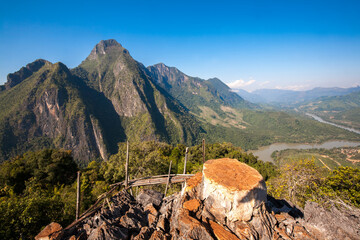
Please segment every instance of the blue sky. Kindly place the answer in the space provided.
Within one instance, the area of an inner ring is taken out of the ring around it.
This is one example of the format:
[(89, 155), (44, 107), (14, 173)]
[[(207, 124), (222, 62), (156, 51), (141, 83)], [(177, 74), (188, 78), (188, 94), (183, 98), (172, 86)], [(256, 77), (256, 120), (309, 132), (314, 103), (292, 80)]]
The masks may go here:
[(301, 90), (316, 87), (348, 87), (360, 85), (360, 1), (331, 1), (309, 1), (305, 0), (263, 1), (254, 0), (242, 1), (153, 1), (149, 0), (145, 1), (50, 1), (2, 1), (0, 11), (0, 84), (5, 83), (7, 74), (15, 71), (38, 58), (42, 58), (54, 62), (61, 61), (71, 68), (81, 63), (100, 40), (114, 38), (130, 51), (131, 55), (146, 66), (162, 62), (170, 66), (175, 66), (188, 75), (204, 78), (218, 77), (234, 88), (243, 88), (250, 91), (259, 88), (277, 88)]

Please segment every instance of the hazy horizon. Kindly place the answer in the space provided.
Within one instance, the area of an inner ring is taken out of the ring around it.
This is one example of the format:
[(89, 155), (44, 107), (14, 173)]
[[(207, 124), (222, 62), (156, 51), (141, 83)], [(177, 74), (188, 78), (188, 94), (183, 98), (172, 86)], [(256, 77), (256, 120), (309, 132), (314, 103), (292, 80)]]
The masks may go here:
[(81, 63), (100, 40), (114, 38), (125, 47), (136, 60), (147, 66), (161, 62), (169, 66), (174, 66), (186, 74), (205, 79), (217, 77), (234, 89), (243, 89), (249, 91), (266, 88), (273, 89), (308, 90), (317, 87), (339, 87), (346, 88), (360, 85), (360, 1), (278, 1), (269, 3), (268, 1), (241, 2), (224, 1), (220, 3), (213, 1), (200, 2), (184, 1), (180, 3), (137, 1), (120, 1), (99, 5), (94, 1), (88, 1), (86, 5), (73, 1), (64, 1), (60, 4), (46, 1), (29, 2), (20, 0), (19, 2), (6, 2), (0, 12), (0, 52), (0, 85), (5, 83), (7, 74), (18, 70), (36, 59), (41, 58), (54, 62), (61, 61), (71, 69)]

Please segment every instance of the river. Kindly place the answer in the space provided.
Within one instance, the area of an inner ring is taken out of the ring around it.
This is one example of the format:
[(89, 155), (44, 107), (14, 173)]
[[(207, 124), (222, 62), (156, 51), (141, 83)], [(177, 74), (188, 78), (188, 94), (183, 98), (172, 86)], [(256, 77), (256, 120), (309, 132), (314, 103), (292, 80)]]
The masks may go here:
[(260, 160), (273, 162), (273, 158), (272, 160), (271, 155), (274, 151), (279, 151), (287, 149), (302, 149), (321, 148), (330, 149), (336, 147), (352, 147), (359, 146), (360, 142), (341, 141), (336, 140), (332, 141), (328, 141), (320, 144), (315, 144), (293, 143), (275, 143), (268, 146), (261, 147), (257, 150), (252, 150), (248, 152), (252, 152), (254, 156), (258, 156)]
[[(287, 149), (302, 149), (321, 148), (330, 149), (336, 147), (355, 147), (360, 145), (360, 142), (341, 141), (337, 140), (332, 140), (334, 141), (329, 141), (319, 144), (315, 144), (293, 143), (275, 143), (268, 146), (261, 147), (257, 150), (252, 150), (248, 152), (252, 152), (254, 156), (258, 156), (260, 160), (266, 161), (273, 162), (271, 155), (274, 151), (279, 151)], [(320, 122), (332, 125), (341, 128), (360, 134), (360, 131), (359, 131), (355, 129), (349, 128), (332, 123), (325, 121), (319, 117), (315, 115), (306, 113), (308, 114), (307, 115), (311, 117)]]
[(340, 125), (330, 122), (326, 121), (319, 117), (313, 114), (307, 113), (305, 114), (307, 115), (322, 123), (324, 123), (334, 126), (344, 129), (349, 131), (354, 132), (358, 134), (360, 134), (360, 131), (352, 128), (347, 127)]

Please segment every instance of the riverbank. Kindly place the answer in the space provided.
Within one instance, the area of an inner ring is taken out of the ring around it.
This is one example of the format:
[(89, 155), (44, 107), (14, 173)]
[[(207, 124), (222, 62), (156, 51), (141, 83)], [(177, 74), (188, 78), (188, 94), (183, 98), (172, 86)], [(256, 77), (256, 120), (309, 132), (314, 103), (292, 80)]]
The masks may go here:
[[(351, 141), (337, 140), (331, 140), (333, 141), (328, 141), (321, 143), (276, 143), (266, 146), (261, 147), (256, 150), (247, 151), (255, 156), (258, 156), (260, 160), (268, 162), (274, 162), (274, 160), (271, 156), (273, 152), (278, 151), (289, 149), (311, 149), (320, 148), (329, 149), (341, 147), (355, 147), (360, 145), (360, 142)], [(316, 120), (317, 121), (350, 131), (355, 133), (360, 134), (360, 131), (329, 122), (326, 121), (319, 117), (315, 115), (310, 113), (306, 113), (306, 115)]]
[(353, 147), (360, 146), (360, 142), (342, 141), (338, 140), (334, 140), (318, 144), (294, 143), (275, 143), (267, 146), (261, 147), (257, 150), (252, 150), (247, 152), (254, 154), (252, 155), (257, 156), (258, 156), (259, 160), (261, 160), (267, 162), (274, 162), (273, 158), (271, 156), (273, 152), (288, 149), (312, 149), (319, 148), (330, 149), (340, 147)]
[(356, 129), (347, 127), (337, 124), (330, 122), (324, 120), (318, 116), (310, 113), (306, 113), (307, 116), (311, 117), (316, 120), (322, 123), (324, 123), (340, 128), (353, 132), (358, 133), (356, 134), (360, 134), (360, 131)]

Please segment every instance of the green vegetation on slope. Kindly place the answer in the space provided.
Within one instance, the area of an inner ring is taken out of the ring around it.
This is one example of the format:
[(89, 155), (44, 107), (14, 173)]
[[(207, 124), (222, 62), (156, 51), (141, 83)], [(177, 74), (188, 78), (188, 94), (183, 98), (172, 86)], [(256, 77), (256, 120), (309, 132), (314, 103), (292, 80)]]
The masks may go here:
[[(96, 45), (89, 56), (77, 68), (70, 70), (61, 63), (54, 64), (41, 60), (39, 65), (32, 63), (36, 67), (25, 75), (20, 71), (13, 74), (11, 86), (0, 92), (0, 162), (29, 150), (39, 150), (45, 148), (64, 148), (72, 150), (77, 162), (83, 166), (100, 157), (106, 160), (118, 151), (118, 143), (126, 140), (135, 141), (146, 141), (153, 140), (175, 144), (181, 143), (190, 146), (197, 144), (204, 138), (210, 143), (221, 142), (230, 142), (247, 150), (277, 142), (321, 142), (332, 139), (359, 140), (360, 136), (334, 127), (311, 120), (282, 112), (251, 110), (255, 106), (243, 100), (218, 79), (204, 80), (188, 76), (176, 69), (160, 64), (147, 68), (133, 59), (127, 50), (114, 40), (106, 40)], [(352, 112), (352, 119), (358, 116)]]
[(73, 74), (79, 77), (90, 87), (96, 91), (100, 92), (113, 104), (118, 116), (121, 120), (127, 139), (134, 141), (142, 141), (155, 140), (162, 141), (174, 144), (181, 143), (186, 143), (193, 146), (197, 141), (197, 136), (204, 132), (198, 122), (186, 109), (164, 90), (155, 84), (149, 76), (146, 68), (140, 63), (134, 60), (126, 49), (114, 40), (101, 41), (101, 42), (95, 46), (90, 55), (76, 68), (72, 70)]
[(77, 167), (71, 156), (71, 151), (55, 150), (45, 150), (37, 152), (29, 152), (5, 162), (0, 165), (0, 209), (1, 213), (0, 218), (0, 239), (33, 239), (42, 227), (48, 224), (52, 221), (56, 221), (65, 225), (71, 223), (74, 218), (76, 189), (73, 182), (76, 177)]
[(207, 133), (206, 140), (210, 142), (217, 142), (228, 141), (247, 150), (278, 142), (299, 143), (318, 143), (334, 139), (359, 141), (360, 135), (326, 124), (320, 123), (314, 120), (304, 117), (283, 112), (252, 110), (238, 110), (232, 109), (239, 114), (227, 118), (226, 123), (231, 123), (230, 120), (239, 119), (240, 115), (242, 120), (241, 126), (229, 126), (230, 124), (221, 123), (221, 118), (214, 117), (213, 122), (215, 125), (203, 121), (203, 126)]
[(347, 166), (355, 168), (360, 168), (360, 147), (340, 147), (342, 148), (322, 149), (290, 149), (279, 151), (274, 152), (272, 156), (274, 157), (275, 162), (277, 166), (282, 166), (294, 162), (305, 159), (310, 160), (314, 160), (315, 164), (320, 167), (324, 167), (328, 168), (333, 169), (340, 166)]
[[(75, 182), (77, 167), (69, 151), (59, 150), (44, 150), (36, 152), (29, 152), (5, 162), (0, 165), (0, 222), (0, 239), (32, 239), (45, 226), (53, 221), (59, 222), (63, 227), (69, 224), (75, 219), (76, 184)], [(180, 144), (176, 146), (150, 141), (151, 142), (131, 143), (130, 148), (130, 158), (129, 171), (131, 179), (162, 174), (167, 174), (170, 161), (173, 161), (171, 173), (183, 173), (185, 146)], [(119, 147), (119, 152), (111, 157), (108, 162), (92, 162), (85, 168), (81, 170), (81, 193), (82, 205), (81, 212), (83, 212), (94, 203), (99, 195), (109, 189), (109, 185), (124, 180), (125, 174), (124, 170), (126, 150), (126, 144), (122, 143)], [(210, 159), (226, 157), (237, 159), (250, 165), (259, 170), (266, 180), (278, 174), (274, 165), (270, 163), (264, 163), (252, 155), (248, 155), (239, 148), (227, 143), (206, 144), (206, 159)], [(194, 173), (202, 169), (202, 148), (200, 144), (189, 149), (187, 168), (187, 173)], [(179, 190), (179, 185), (173, 184), (168, 192), (170, 194)], [(153, 186), (157, 190), (164, 191), (164, 186)], [(134, 194), (140, 189), (136, 187)]]
[[(29, 152), (5, 162), (0, 165), (0, 209), (2, 213), (0, 217), (0, 239), (31, 239), (46, 225), (53, 221), (58, 222), (65, 226), (74, 221), (76, 192), (76, 186), (75, 182), (77, 167), (68, 150), (44, 150), (36, 152)], [(341, 167), (330, 171), (316, 166), (314, 162), (302, 161), (287, 165), (278, 170), (272, 163), (260, 161), (251, 154), (247, 154), (240, 148), (228, 143), (206, 144), (206, 159), (213, 159), (226, 157), (237, 159), (257, 169), (267, 181), (268, 190), (271, 195), (278, 198), (285, 198), (302, 207), (307, 199), (325, 203), (329, 200), (340, 200), (359, 207), (360, 201), (360, 170), (349, 167)], [(169, 163), (173, 161), (171, 173), (183, 173), (185, 146), (181, 144), (175, 146), (151, 141), (130, 144), (130, 158), (129, 171), (131, 179), (154, 175), (167, 174)], [(94, 203), (98, 196), (109, 189), (109, 185), (124, 180), (125, 172), (126, 143), (121, 143), (117, 154), (111, 156), (108, 162), (92, 162), (85, 168), (81, 170), (81, 186), (82, 212)], [(202, 169), (202, 145), (189, 148), (187, 168), (187, 173), (195, 173)], [(170, 194), (180, 190), (179, 185), (173, 184), (168, 192)], [(154, 186), (153, 189), (163, 192), (165, 186)], [(132, 189), (135, 195), (142, 187)]]
[[(65, 147), (72, 150), (77, 159), (86, 164), (91, 159), (99, 158), (99, 151), (94, 140), (94, 136), (93, 131), (87, 129), (99, 129), (100, 126), (115, 122), (104, 117), (103, 113), (108, 110), (108, 105), (102, 101), (98, 94), (94, 93), (87, 87), (71, 74), (67, 67), (61, 63), (51, 64), (49, 61), (44, 66), (17, 85), (0, 93), (0, 162), (29, 150), (39, 150), (45, 148), (54, 147), (58, 148)], [(107, 129), (101, 129), (104, 137), (110, 132), (117, 135), (115, 136), (110, 134), (114, 139), (118, 139), (117, 143), (123, 135), (119, 131), (120, 128), (115, 124), (115, 130), (107, 131)], [(100, 114), (90, 106), (91, 101), (95, 101), (102, 105), (103, 112)], [(92, 118), (97, 121), (91, 121)]]
[(149, 67), (148, 66), (149, 74), (154, 80), (158, 84), (187, 108), (198, 115), (202, 112), (200, 106), (204, 106), (214, 111), (219, 115), (223, 117), (227, 116), (221, 108), (221, 106), (229, 106), (237, 109), (248, 108), (253, 108), (257, 106), (248, 102), (243, 99), (237, 94), (231, 91), (229, 87), (220, 80), (216, 78), (205, 80), (198, 78), (189, 76), (183, 73), (174, 67), (169, 67), (163, 64), (157, 64)]
[(338, 167), (331, 171), (327, 171), (325, 168), (319, 167), (311, 160), (307, 160), (303, 161), (299, 161), (284, 165), (280, 170), (280, 176), (271, 179), (267, 182), (268, 194), (276, 198), (283, 198), (289, 200), (297, 206), (304, 207), (306, 201), (310, 200), (322, 204), (326, 205), (330, 202), (338, 204), (342, 201), (360, 208), (360, 169), (349, 167)]

